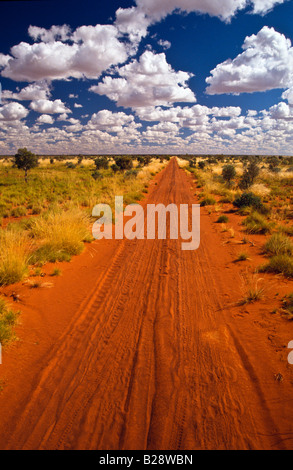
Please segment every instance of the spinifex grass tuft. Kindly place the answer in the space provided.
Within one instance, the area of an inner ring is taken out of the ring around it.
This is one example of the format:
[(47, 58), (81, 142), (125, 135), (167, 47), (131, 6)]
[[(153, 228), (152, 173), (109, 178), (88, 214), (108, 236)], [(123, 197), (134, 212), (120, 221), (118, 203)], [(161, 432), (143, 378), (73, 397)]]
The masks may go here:
[(280, 255), (292, 255), (293, 253), (293, 242), (286, 236), (280, 233), (276, 233), (271, 236), (271, 237), (266, 243), (264, 247), (264, 251), (269, 255), (273, 256)]
[(29, 241), (25, 233), (22, 233), (11, 230), (0, 230), (0, 285), (8, 285), (22, 280), (27, 273), (29, 260), (30, 246)]
[(13, 327), (17, 321), (18, 313), (16, 313), (10, 310), (7, 305), (4, 299), (0, 297), (0, 343), (3, 344), (7, 343), (13, 339), (14, 335)]
[(293, 257), (291, 257), (287, 255), (278, 255), (273, 257), (272, 257), (268, 263), (260, 268), (259, 269), (260, 272), (267, 272), (279, 274), (283, 274), (284, 276), (289, 278), (293, 278)]
[(78, 209), (72, 209), (67, 211), (50, 213), (45, 217), (36, 218), (32, 221), (30, 229), (30, 235), (37, 240), (40, 240), (40, 245), (37, 250), (33, 253), (32, 260), (33, 263), (40, 263), (62, 261), (69, 261), (72, 255), (80, 254), (84, 247), (83, 242), (89, 242), (92, 238), (90, 232), (90, 218), (86, 213)]
[(264, 297), (265, 290), (264, 286), (261, 285), (264, 280), (263, 278), (259, 278), (255, 273), (254, 275), (250, 275), (243, 276), (243, 289), (245, 292), (243, 299), (239, 300), (239, 305), (243, 305), (256, 302), (260, 300)]

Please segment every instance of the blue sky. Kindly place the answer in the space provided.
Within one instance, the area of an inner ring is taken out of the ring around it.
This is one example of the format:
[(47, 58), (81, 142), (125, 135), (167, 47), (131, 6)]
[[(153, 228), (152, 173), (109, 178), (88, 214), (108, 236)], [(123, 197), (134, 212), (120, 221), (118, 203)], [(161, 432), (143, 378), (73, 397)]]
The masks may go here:
[(52, 0), (36, 1), (0, 1), (0, 79), (2, 87), (2, 103), (0, 107), (0, 154), (13, 153), (19, 147), (26, 146), (40, 154), (77, 153), (224, 153), (293, 154), (293, 26), (293, 0), (128, 0), (101, 2), (97, 0)]

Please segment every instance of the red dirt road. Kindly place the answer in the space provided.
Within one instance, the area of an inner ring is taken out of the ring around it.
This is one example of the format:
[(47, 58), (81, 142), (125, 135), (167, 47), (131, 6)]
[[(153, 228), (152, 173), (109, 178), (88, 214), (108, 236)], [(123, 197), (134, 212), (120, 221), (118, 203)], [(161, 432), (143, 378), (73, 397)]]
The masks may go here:
[[(256, 325), (257, 316), (239, 314), (239, 307), (232, 306), (241, 296), (239, 275), (236, 266), (228, 266), (230, 256), (207, 216), (202, 215), (201, 248), (197, 251), (181, 251), (181, 241), (118, 241), (96, 242), (96, 249), (101, 251), (98, 266), (89, 261), (88, 269), (79, 272), (88, 282), (89, 291), (75, 312), (68, 327), (62, 331), (62, 325), (58, 328), (58, 315), (62, 310), (62, 288), (68, 281), (60, 278), (58, 286), (50, 291), (50, 295), (59, 297), (59, 304), (50, 303), (48, 291), (39, 293), (39, 302), (45, 302), (48, 310), (48, 334), (52, 339), (42, 348), (37, 360), (28, 363), (33, 347), (22, 344), (18, 345), (10, 364), (16, 369), (9, 373), (6, 365), (8, 384), (0, 396), (0, 447), (8, 449), (154, 449), (158, 450), (209, 449), (293, 449), (293, 367), (287, 363), (285, 346), (292, 338), (280, 324), (282, 346), (274, 347), (268, 339), (268, 329), (276, 328), (270, 319), (262, 328)], [(166, 169), (157, 177), (146, 203), (195, 203), (191, 180), (173, 159)], [(77, 273), (72, 286), (72, 296), (79, 296)], [(282, 372), (283, 382), (275, 381), (275, 375)], [(85, 281), (80, 278), (80, 284), (85, 288)], [(55, 322), (57, 333), (53, 333)]]

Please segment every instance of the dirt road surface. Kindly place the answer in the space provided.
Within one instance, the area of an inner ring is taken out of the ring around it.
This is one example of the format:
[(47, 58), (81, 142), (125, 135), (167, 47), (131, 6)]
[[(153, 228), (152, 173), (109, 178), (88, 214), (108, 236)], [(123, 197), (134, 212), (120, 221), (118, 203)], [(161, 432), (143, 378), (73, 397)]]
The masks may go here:
[[(287, 364), (285, 350), (281, 358), (267, 338), (267, 329), (255, 327), (256, 318), (242, 317), (233, 305), (240, 295), (240, 281), (235, 266), (227, 267), (228, 253), (206, 214), (201, 221), (201, 245), (198, 251), (182, 251), (180, 240), (149, 240), (95, 242), (99, 255), (99, 266), (94, 259), (86, 268), (74, 274), (71, 296), (80, 296), (79, 285), (83, 287), (83, 296), (72, 309), (72, 317), (66, 328), (62, 328), (62, 309), (69, 298), (65, 279), (59, 281), (60, 285), (48, 292), (40, 292), (38, 301), (44, 317), (48, 319), (47, 329), (50, 340), (33, 359), (33, 346), (21, 343), (7, 355), (7, 364), (1, 367), (9, 381), (0, 397), (0, 447), (8, 449), (142, 449), (170, 450), (197, 449), (285, 449), (293, 447), (293, 383), (292, 367)], [(196, 203), (191, 178), (173, 161), (158, 175), (145, 203)], [(274, 375), (281, 371), (284, 381), (277, 381)], [(293, 338), (283, 338), (284, 346)], [(89, 279), (87, 292), (83, 279)], [(54, 324), (59, 332), (54, 336)]]

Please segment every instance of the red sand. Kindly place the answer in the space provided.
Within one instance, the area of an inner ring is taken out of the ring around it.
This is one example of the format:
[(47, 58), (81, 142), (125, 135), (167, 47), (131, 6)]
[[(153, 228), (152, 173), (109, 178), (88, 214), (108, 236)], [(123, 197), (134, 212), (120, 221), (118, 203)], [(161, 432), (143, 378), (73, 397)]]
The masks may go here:
[[(43, 279), (55, 283), (53, 288), (33, 289), (21, 285), (2, 290), (8, 295), (15, 290), (20, 296), (21, 324), (16, 331), (20, 340), (5, 351), (0, 369), (0, 384), (5, 385), (0, 395), (0, 449), (175, 449), (293, 449), (293, 368), (287, 361), (289, 341), (293, 340), (293, 326), (278, 315), (272, 315), (274, 293), (288, 290), (288, 281), (266, 276), (267, 285), (275, 287), (262, 302), (242, 307), (234, 305), (243, 296), (240, 273), (246, 264), (233, 263), (237, 254), (247, 248), (224, 244), (226, 237), (204, 209), (202, 213), (201, 248), (197, 251), (181, 251), (181, 241), (100, 241), (88, 246), (85, 252), (70, 263), (61, 265), (62, 277)], [(145, 203), (196, 203), (192, 181), (173, 159), (166, 169), (157, 176)], [(275, 374), (282, 374), (283, 381), (276, 380)]]

